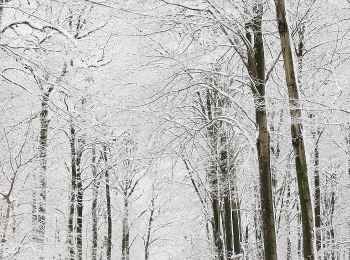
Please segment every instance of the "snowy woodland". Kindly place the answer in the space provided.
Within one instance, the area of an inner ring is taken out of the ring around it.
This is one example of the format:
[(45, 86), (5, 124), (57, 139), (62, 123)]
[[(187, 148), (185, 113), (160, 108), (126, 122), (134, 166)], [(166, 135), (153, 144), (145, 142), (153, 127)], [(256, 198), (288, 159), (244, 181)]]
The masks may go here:
[(38, 0), (0, 0), (0, 260), (298, 260), (350, 260), (350, 0)]

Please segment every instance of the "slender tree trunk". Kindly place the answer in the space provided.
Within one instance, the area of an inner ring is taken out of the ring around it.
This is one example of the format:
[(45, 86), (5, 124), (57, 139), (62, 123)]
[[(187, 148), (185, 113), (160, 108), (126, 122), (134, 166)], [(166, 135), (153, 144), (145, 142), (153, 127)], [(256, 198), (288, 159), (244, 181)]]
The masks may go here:
[(216, 124), (213, 124), (214, 110), (212, 103), (214, 98), (211, 95), (209, 90), (207, 90), (206, 97), (206, 109), (208, 117), (208, 122), (212, 123), (208, 128), (208, 136), (209, 142), (211, 146), (211, 154), (212, 158), (210, 158), (208, 173), (208, 177), (210, 184), (211, 194), (212, 220), (212, 227), (214, 244), (217, 255), (218, 260), (224, 260), (224, 252), (223, 237), (221, 229), (221, 210), (219, 190), (219, 186), (217, 172), (217, 145), (218, 133)]
[(149, 260), (150, 250), (151, 238), (151, 234), (153, 227), (154, 216), (155, 210), (155, 198), (156, 197), (152, 196), (150, 209), (150, 213), (148, 221), (147, 231), (146, 235), (146, 239), (144, 243), (145, 255), (145, 260)]
[(347, 149), (346, 154), (347, 152), (347, 172), (350, 178), (350, 125), (349, 125), (345, 127), (345, 138)]
[(242, 254), (242, 247), (241, 242), (242, 234), (241, 225), (240, 204), (239, 200), (237, 197), (237, 193), (236, 188), (237, 190), (236, 175), (235, 170), (233, 169), (230, 182), (231, 183), (230, 192), (231, 211), (232, 221), (233, 235), (233, 239), (234, 251), (235, 255), (239, 255)]
[(303, 255), (303, 248), (302, 235), (303, 237), (302, 228), (302, 218), (301, 213), (299, 200), (298, 199), (296, 208), (297, 212), (297, 234), (298, 239), (297, 240), (298, 258), (301, 259)]
[[(331, 215), (330, 224), (330, 239), (331, 249), (332, 247), (331, 252), (331, 259), (334, 260), (336, 259), (336, 255), (335, 238), (335, 234), (333, 222), (333, 214)], [(332, 197), (334, 197), (334, 191), (332, 194)], [(331, 205), (334, 207), (334, 204)], [(334, 203), (334, 201), (331, 202)]]
[[(223, 218), (223, 225), (225, 236), (225, 251), (226, 259), (230, 259), (233, 253), (233, 237), (232, 216), (232, 212), (230, 196), (230, 178), (228, 170), (228, 156), (226, 140), (226, 133), (221, 133), (220, 144), (221, 149), (220, 154), (220, 167), (221, 175), (223, 178), (223, 206), (224, 215)], [(225, 132), (222, 128), (221, 131)]]
[[(286, 211), (286, 216), (287, 234), (287, 253), (286, 251), (287, 260), (292, 260), (292, 245), (291, 241), (290, 222), (290, 211), (291, 195), (290, 181), (287, 180), (287, 192)], [(288, 177), (290, 180), (290, 174), (287, 175), (289, 175)]]
[(44, 246), (45, 239), (46, 219), (46, 196), (47, 182), (46, 178), (47, 172), (47, 156), (48, 128), (49, 124), (48, 113), (48, 107), (49, 98), (50, 94), (53, 89), (51, 86), (47, 91), (42, 94), (41, 106), (40, 119), (40, 126), (39, 149), (39, 161), (40, 167), (39, 174), (35, 176), (35, 180), (33, 192), (32, 213), (33, 214), (32, 218), (33, 224), (34, 234), (33, 238), (38, 247), (38, 259), (45, 259)]
[(220, 210), (219, 199), (213, 195), (212, 198), (212, 203), (213, 219), (212, 223), (213, 235), (214, 243), (217, 253), (218, 258), (219, 260), (223, 260), (224, 258), (223, 248), (223, 244), (221, 232), (221, 228), (220, 221), (221, 223)]
[[(335, 234), (333, 221), (334, 217), (335, 201), (335, 192), (331, 182), (330, 187), (331, 191), (327, 202), (326, 203), (325, 202), (328, 215), (327, 218), (327, 226), (328, 240), (328, 244), (327, 257), (326, 259), (336, 260), (336, 255), (335, 250), (336, 252), (335, 239)], [(332, 179), (335, 178), (335, 174), (332, 174)]]
[(82, 260), (82, 256), (83, 242), (82, 238), (83, 216), (83, 197), (82, 176), (81, 161), (83, 153), (85, 142), (80, 136), (78, 139), (78, 148), (76, 160), (76, 168), (77, 172), (76, 179), (76, 185), (77, 191), (76, 189), (77, 198), (76, 196), (77, 201), (76, 205), (77, 207), (76, 222), (76, 234), (77, 256), (77, 260)]
[(264, 256), (264, 251), (263, 244), (264, 242), (262, 236), (260, 216), (259, 211), (260, 213), (258, 202), (258, 194), (256, 194), (255, 197), (255, 207), (256, 209), (254, 213), (254, 221), (255, 235), (256, 253), (257, 259), (265, 259)]
[(97, 167), (96, 146), (97, 145), (93, 144), (92, 151), (92, 165), (91, 163), (92, 171), (93, 183), (92, 188), (92, 204), (91, 208), (92, 216), (92, 253), (91, 251), (92, 260), (97, 260), (98, 237), (98, 221), (97, 212), (98, 194)]
[(233, 236), (232, 217), (232, 212), (230, 200), (229, 195), (224, 195), (224, 220), (225, 240), (225, 248), (226, 258), (229, 259), (230, 259), (233, 254)]
[(276, 9), (278, 25), (284, 61), (286, 80), (288, 88), (291, 123), (291, 134), (294, 151), (299, 195), (301, 210), (303, 233), (303, 246), (304, 258), (310, 260), (315, 259), (314, 250), (314, 227), (313, 210), (310, 189), (309, 185), (304, 142), (303, 137), (303, 131), (302, 116), (299, 101), (299, 94), (296, 75), (293, 60), (294, 62), (291, 39), (286, 15), (285, 0), (276, 0)]
[(129, 260), (129, 215), (128, 187), (128, 182), (126, 181), (124, 193), (124, 212), (122, 222), (122, 260)]
[[(241, 240), (241, 231), (240, 216), (239, 211), (240, 213), (240, 205), (236, 198), (232, 198), (231, 196), (232, 213), (232, 217), (233, 233), (233, 237), (234, 251), (235, 255), (239, 255), (242, 253)], [(230, 195), (233, 196), (235, 195)]]
[(255, 106), (256, 121), (258, 128), (257, 148), (259, 165), (260, 197), (261, 208), (262, 228), (264, 247), (264, 256), (266, 260), (277, 260), (277, 249), (275, 225), (274, 212), (274, 205), (272, 195), (272, 185), (270, 145), (270, 137), (268, 127), (265, 94), (265, 59), (262, 29), (263, 3), (259, 1), (255, 4), (255, 16), (250, 26), (254, 34), (253, 40), (249, 32), (247, 32), (247, 39), (254, 44), (254, 52), (248, 50), (248, 55), (249, 73), (252, 79), (252, 89), (254, 94)]
[(76, 234), (75, 225), (76, 193), (77, 172), (76, 165), (76, 136), (75, 129), (72, 123), (71, 122), (70, 131), (70, 138), (71, 160), (71, 182), (70, 203), (69, 208), (68, 231), (68, 248), (69, 252), (70, 260), (75, 260), (76, 254), (75, 250), (76, 246), (75, 240)]
[(249, 243), (249, 226), (247, 225), (245, 229), (245, 244), (246, 244), (245, 248), (243, 252), (244, 252), (244, 258), (245, 260), (249, 260), (249, 245), (248, 247)]
[(316, 133), (313, 133), (315, 139), (314, 154), (314, 174), (315, 196), (315, 220), (316, 242), (316, 248), (318, 252), (321, 250), (322, 243), (321, 236), (321, 189), (320, 184), (319, 163), (319, 148), (318, 144), (320, 133), (318, 130)]
[(108, 147), (104, 146), (104, 150), (105, 172), (105, 181), (106, 197), (107, 217), (107, 241), (106, 254), (106, 258), (107, 260), (111, 260), (112, 239), (112, 225), (111, 206), (110, 188), (109, 179), (108, 159), (107, 154), (107, 148)]

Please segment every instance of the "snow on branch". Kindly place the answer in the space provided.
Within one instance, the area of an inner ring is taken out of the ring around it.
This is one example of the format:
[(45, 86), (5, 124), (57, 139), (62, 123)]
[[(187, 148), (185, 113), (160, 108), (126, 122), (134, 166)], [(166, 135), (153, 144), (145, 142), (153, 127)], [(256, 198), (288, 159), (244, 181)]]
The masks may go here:
[(65, 29), (55, 25), (47, 24), (43, 25), (32, 21), (26, 20), (17, 20), (5, 25), (0, 29), (0, 33), (2, 34), (7, 30), (13, 28), (14, 26), (21, 25), (25, 25), (35, 30), (41, 31), (45, 31), (47, 29), (53, 30), (63, 35), (64, 36), (75, 45), (77, 45), (77, 40), (68, 32)]
[(93, 33), (94, 33), (103, 28), (108, 24), (108, 22), (104, 22), (100, 24), (94, 28), (82, 34), (80, 34), (75, 38), (80, 39), (81, 39), (86, 37)]

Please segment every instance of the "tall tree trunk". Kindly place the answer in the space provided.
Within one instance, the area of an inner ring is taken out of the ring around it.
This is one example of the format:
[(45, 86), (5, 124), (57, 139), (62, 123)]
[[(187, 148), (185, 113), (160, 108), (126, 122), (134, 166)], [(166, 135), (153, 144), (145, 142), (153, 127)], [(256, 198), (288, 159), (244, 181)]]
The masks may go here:
[(92, 204), (91, 208), (92, 216), (92, 250), (91, 254), (92, 260), (97, 260), (98, 237), (98, 221), (97, 210), (98, 196), (97, 165), (96, 146), (97, 145), (93, 144), (92, 151), (92, 161), (91, 165), (92, 169), (92, 175), (93, 179), (92, 188)]
[(318, 129), (313, 135), (315, 140), (314, 149), (314, 174), (315, 196), (315, 220), (316, 242), (316, 248), (318, 252), (321, 250), (322, 243), (321, 236), (321, 190), (320, 183), (319, 162), (319, 147), (318, 143), (320, 136), (320, 132)]
[(346, 152), (347, 160), (347, 172), (350, 178), (350, 125), (347, 125), (345, 128), (345, 139), (347, 148)]
[(111, 206), (110, 188), (109, 179), (108, 159), (107, 154), (107, 148), (105, 145), (103, 149), (104, 154), (105, 168), (105, 181), (106, 197), (107, 217), (107, 239), (106, 254), (106, 258), (107, 260), (111, 260), (112, 239), (112, 225)]
[(68, 231), (68, 247), (69, 255), (71, 260), (75, 260), (75, 246), (76, 248), (75, 238), (76, 234), (75, 233), (75, 225), (74, 220), (76, 204), (76, 185), (77, 179), (76, 181), (77, 176), (76, 161), (76, 149), (75, 145), (76, 141), (76, 136), (75, 129), (72, 123), (71, 122), (70, 131), (70, 139), (71, 161), (71, 182), (70, 201), (69, 208)]
[(46, 207), (47, 171), (47, 153), (48, 131), (49, 121), (48, 116), (49, 110), (48, 112), (49, 105), (48, 107), (49, 98), (50, 94), (53, 89), (51, 86), (47, 91), (43, 91), (41, 103), (40, 122), (39, 152), (39, 162), (40, 166), (39, 173), (35, 178), (35, 186), (33, 190), (32, 215), (33, 214), (32, 218), (33, 224), (34, 234), (33, 238), (38, 247), (38, 255), (39, 259), (45, 259), (44, 246), (45, 239), (46, 219)]
[[(336, 187), (333, 186), (335, 185), (333, 181), (336, 177), (336, 173), (332, 173), (329, 179), (327, 179), (327, 185), (330, 190), (329, 192), (325, 193), (324, 200), (324, 206), (325, 204), (324, 210), (323, 221), (325, 225), (324, 232), (324, 237), (326, 241), (325, 242), (323, 246), (325, 248), (324, 253), (325, 251), (325, 259), (334, 260), (336, 259), (336, 253), (335, 253), (337, 250), (335, 242), (335, 234), (333, 221), (334, 217), (335, 204), (336, 200), (335, 192), (336, 188)], [(328, 196), (325, 195), (328, 194)]]
[[(291, 181), (287, 180), (287, 192), (286, 211), (286, 215), (285, 213), (286, 218), (287, 232), (287, 244), (286, 248), (287, 248), (286, 256), (287, 260), (292, 260), (292, 245), (291, 240), (290, 223), (291, 219), (290, 218), (290, 211), (291, 197), (291, 193), (290, 182)], [(289, 173), (287, 178), (290, 179), (290, 175)]]
[(258, 0), (255, 5), (255, 16), (250, 25), (254, 35), (253, 40), (249, 32), (247, 32), (247, 39), (255, 45), (253, 47), (254, 51), (248, 50), (248, 55), (249, 73), (252, 79), (252, 90), (254, 94), (256, 121), (258, 129), (257, 147), (259, 167), (260, 195), (262, 228), (264, 247), (264, 256), (266, 260), (277, 260), (277, 250), (276, 235), (274, 213), (274, 205), (272, 195), (272, 185), (270, 145), (270, 138), (267, 121), (267, 116), (265, 94), (265, 59), (263, 39), (262, 33), (263, 3)]
[(154, 193), (152, 196), (150, 208), (149, 207), (150, 214), (149, 216), (147, 229), (146, 236), (146, 240), (144, 241), (145, 259), (145, 260), (149, 260), (150, 251), (151, 239), (151, 235), (153, 227), (154, 218), (155, 208), (155, 198)]
[(124, 209), (122, 221), (122, 260), (129, 260), (129, 205), (128, 186), (128, 182), (127, 180), (125, 184), (124, 197)]
[(206, 110), (210, 124), (208, 128), (208, 137), (210, 145), (211, 157), (209, 162), (208, 173), (208, 177), (210, 185), (211, 193), (212, 220), (212, 228), (214, 244), (217, 255), (218, 260), (224, 260), (224, 252), (223, 237), (221, 229), (221, 210), (219, 188), (219, 182), (217, 174), (217, 147), (218, 133), (216, 124), (213, 123), (214, 116), (215, 110), (214, 112), (215, 107), (212, 103), (214, 99), (213, 98), (209, 90), (207, 90), (206, 95)]
[(299, 200), (298, 200), (296, 205), (297, 217), (297, 235), (298, 239), (297, 243), (298, 257), (300, 259), (302, 258), (303, 252), (302, 233), (302, 218), (301, 213)]
[(220, 167), (221, 175), (223, 178), (222, 187), (223, 185), (223, 209), (224, 213), (223, 220), (223, 225), (225, 236), (225, 251), (226, 259), (230, 259), (233, 253), (233, 237), (232, 216), (232, 212), (230, 196), (230, 178), (228, 170), (228, 158), (226, 134), (223, 128), (220, 130), (224, 133), (221, 133), (220, 144), (221, 149), (220, 154)]
[(220, 223), (221, 221), (220, 210), (220, 206), (218, 197), (216, 195), (212, 195), (212, 203), (213, 219), (212, 223), (213, 235), (214, 243), (217, 254), (219, 260), (223, 260), (224, 258), (224, 254), (223, 250), (224, 250), (223, 246), (223, 242), (221, 232), (221, 227)]
[(292, 44), (286, 15), (285, 0), (276, 0), (276, 9), (278, 25), (278, 29), (280, 36), (287, 84), (288, 88), (291, 123), (291, 134), (294, 151), (297, 177), (303, 230), (303, 246), (304, 258), (310, 260), (315, 259), (314, 250), (314, 225), (313, 212), (310, 188), (309, 185), (304, 142), (303, 137), (303, 132), (302, 115), (299, 100), (299, 94), (296, 75), (294, 65), (294, 59), (292, 51)]
[(78, 140), (78, 149), (76, 159), (76, 168), (77, 172), (76, 179), (76, 188), (77, 188), (76, 192), (77, 196), (76, 197), (77, 201), (76, 206), (77, 206), (76, 223), (76, 234), (77, 256), (77, 260), (82, 260), (82, 254), (83, 242), (82, 238), (83, 216), (83, 197), (82, 176), (81, 161), (83, 153), (85, 142), (84, 138), (79, 137)]
[(68, 231), (68, 247), (70, 258), (72, 260), (82, 260), (82, 248), (83, 244), (82, 237), (83, 213), (83, 195), (82, 180), (81, 161), (84, 148), (85, 142), (82, 138), (77, 138), (75, 127), (71, 121), (70, 128), (70, 135), (71, 163), (71, 189), (69, 210)]
[(332, 249), (331, 250), (331, 259), (334, 260), (336, 259), (336, 255), (335, 238), (335, 234), (333, 220), (334, 216), (335, 200), (335, 193), (334, 189), (331, 193), (330, 210), (331, 211), (330, 215), (329, 226), (330, 240), (330, 244)]
[(240, 213), (240, 204), (238, 200), (234, 197), (232, 197), (236, 195), (235, 194), (231, 194), (232, 216), (233, 236), (234, 251), (235, 255), (239, 255), (242, 253), (241, 238), (241, 232)]
[(259, 196), (256, 192), (255, 197), (255, 210), (253, 218), (254, 218), (255, 239), (256, 249), (256, 253), (257, 259), (265, 259), (264, 256), (264, 251), (263, 244), (264, 242), (262, 236), (261, 225), (262, 227), (261, 223), (260, 209), (258, 197)]
[(232, 171), (230, 182), (231, 184), (230, 190), (231, 214), (232, 218), (233, 238), (234, 251), (235, 255), (239, 255), (242, 254), (242, 247), (241, 242), (242, 236), (241, 221), (240, 208), (240, 204), (239, 200), (237, 196), (237, 192), (236, 173), (234, 168)]
[(243, 250), (244, 255), (244, 259), (247, 260), (251, 259), (249, 257), (249, 249), (248, 251), (249, 245), (248, 247), (249, 243), (249, 226), (247, 225), (245, 229), (245, 246), (246, 244), (244, 251)]

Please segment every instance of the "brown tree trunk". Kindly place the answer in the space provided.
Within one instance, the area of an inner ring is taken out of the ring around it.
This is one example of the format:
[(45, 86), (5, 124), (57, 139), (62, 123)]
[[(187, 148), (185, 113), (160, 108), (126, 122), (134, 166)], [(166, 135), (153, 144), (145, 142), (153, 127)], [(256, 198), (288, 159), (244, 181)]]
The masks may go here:
[(255, 6), (255, 16), (250, 25), (254, 35), (253, 40), (249, 32), (247, 32), (247, 38), (253, 45), (253, 53), (248, 49), (248, 55), (249, 73), (252, 79), (252, 90), (254, 94), (256, 119), (258, 130), (257, 147), (259, 167), (260, 195), (262, 228), (264, 247), (264, 256), (266, 260), (277, 260), (277, 249), (275, 225), (274, 212), (274, 205), (272, 195), (272, 185), (270, 145), (270, 138), (267, 121), (267, 116), (265, 94), (265, 58), (262, 31), (263, 2), (258, 1)]
[(286, 14), (285, 1), (283, 0), (276, 0), (276, 9), (278, 25), (278, 29), (280, 36), (287, 84), (288, 88), (291, 123), (291, 134), (294, 151), (298, 186), (303, 230), (303, 250), (305, 259), (312, 260), (315, 258), (314, 253), (314, 224), (312, 203), (310, 189), (309, 185), (304, 142), (303, 137), (303, 132), (302, 115), (299, 100), (299, 94), (294, 65), (294, 59), (292, 51), (292, 46)]
[(260, 218), (261, 220), (261, 217), (259, 213), (260, 212), (259, 210), (260, 206), (259, 205), (258, 194), (256, 194), (255, 197), (255, 204), (254, 221), (255, 235), (256, 253), (257, 259), (265, 259), (264, 256), (264, 250), (263, 246), (264, 242), (262, 236), (261, 223)]

